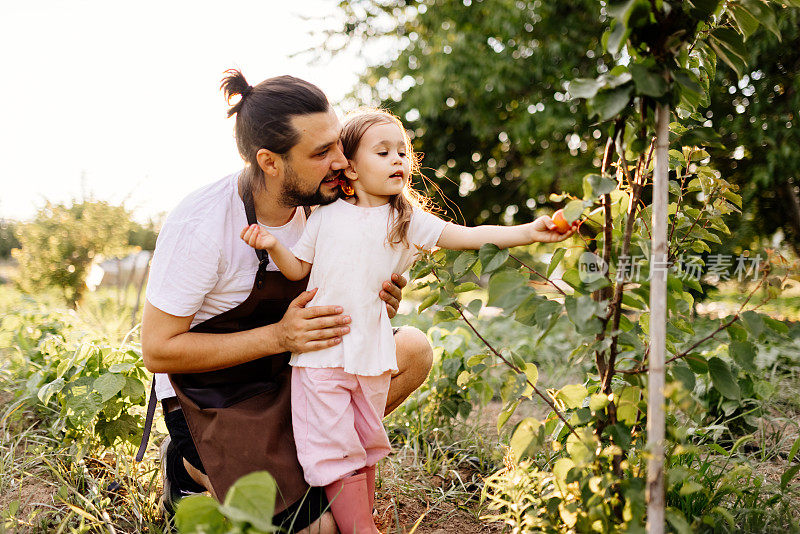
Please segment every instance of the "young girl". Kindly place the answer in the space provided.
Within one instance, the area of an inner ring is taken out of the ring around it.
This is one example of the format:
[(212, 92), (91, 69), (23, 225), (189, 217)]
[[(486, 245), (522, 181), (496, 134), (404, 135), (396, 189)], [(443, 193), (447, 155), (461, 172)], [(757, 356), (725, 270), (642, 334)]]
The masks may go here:
[(412, 264), (419, 249), (443, 248), (458, 249), (477, 249), (488, 242), (503, 247), (564, 240), (575, 232), (558, 233), (550, 217), (543, 216), (530, 223), (512, 227), (494, 226), (465, 227), (444, 221), (424, 210), (425, 198), (411, 188), (411, 175), (418, 171), (418, 162), (401, 120), (386, 111), (376, 110), (357, 113), (346, 122), (341, 137), (343, 151), (349, 162), (342, 185), (348, 196), (314, 210), (299, 241), (290, 251), (256, 224), (242, 230), (242, 238), (253, 247), (267, 250), (283, 274), (293, 281), (310, 274), (309, 287), (319, 289), (309, 306), (340, 304), (351, 317), (350, 333), (342, 338), (341, 343), (319, 351), (292, 355), (292, 419), (299, 461), (310, 486), (324, 486), (341, 534), (378, 532), (372, 519), (376, 463), (390, 452), (390, 444), (382, 424), (391, 374), (397, 367), (391, 326), (384, 303), (377, 297), (382, 281), (393, 273), (402, 273)]

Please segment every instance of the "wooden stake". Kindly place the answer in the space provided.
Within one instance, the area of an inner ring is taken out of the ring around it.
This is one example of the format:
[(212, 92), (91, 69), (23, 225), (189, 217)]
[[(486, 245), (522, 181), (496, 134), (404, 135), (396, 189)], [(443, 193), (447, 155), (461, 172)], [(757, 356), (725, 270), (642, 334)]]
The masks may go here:
[(669, 105), (658, 104), (656, 108), (656, 147), (653, 194), (651, 278), (650, 293), (650, 346), (648, 384), (647, 448), (651, 455), (648, 462), (647, 485), (647, 534), (663, 534), (665, 525), (664, 456), (665, 423), (664, 408), (664, 370), (667, 310), (667, 250), (668, 163)]

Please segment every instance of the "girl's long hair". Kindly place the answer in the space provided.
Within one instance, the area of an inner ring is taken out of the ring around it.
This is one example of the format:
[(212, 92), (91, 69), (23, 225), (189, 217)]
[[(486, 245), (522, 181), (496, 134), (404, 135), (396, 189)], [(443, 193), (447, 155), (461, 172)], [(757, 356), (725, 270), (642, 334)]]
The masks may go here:
[(420, 166), (420, 157), (414, 150), (409, 136), (400, 119), (389, 111), (381, 109), (361, 109), (349, 115), (346, 119), (341, 136), (342, 147), (344, 156), (349, 160), (354, 159), (361, 140), (368, 128), (377, 124), (396, 124), (400, 129), (403, 135), (406, 148), (406, 153), (411, 163), (411, 172), (405, 184), (401, 193), (391, 197), (390, 203), (393, 215), (390, 219), (388, 231), (389, 245), (402, 244), (406, 246), (410, 246), (407, 235), (414, 206), (426, 211), (430, 211), (432, 206), (431, 200), (417, 191), (412, 186), (412, 176), (421, 175)]

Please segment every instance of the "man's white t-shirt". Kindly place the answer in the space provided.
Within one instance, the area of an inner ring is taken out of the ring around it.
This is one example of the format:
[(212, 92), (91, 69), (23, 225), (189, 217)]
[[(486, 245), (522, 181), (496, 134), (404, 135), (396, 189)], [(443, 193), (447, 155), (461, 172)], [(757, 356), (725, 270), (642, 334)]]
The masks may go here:
[(389, 370), (397, 370), (394, 339), (385, 304), (379, 297), (382, 283), (393, 273), (402, 274), (413, 262), (418, 253), (418, 248), (429, 249), (434, 247), (447, 223), (434, 215), (414, 207), (407, 235), (409, 244), (388, 244), (388, 228), (393, 219), (390, 204), (374, 207), (359, 207), (340, 199), (333, 203), (317, 208), (310, 216), (302, 236), (292, 250), (296, 257), (312, 264), (308, 287), (319, 289), (308, 306), (340, 305), (351, 318), (350, 333), (342, 338), (341, 343), (322, 350), (292, 355), (291, 365), (305, 367), (343, 367), (346, 372), (361, 375), (379, 375)]
[[(194, 315), (191, 327), (241, 304), (250, 294), (258, 266), (258, 259), (254, 250), (240, 239), (240, 231), (248, 225), (243, 203), (238, 193), (238, 179), (240, 171), (197, 190), (185, 198), (168, 216), (159, 234), (151, 265), (146, 294), (147, 300), (155, 307), (169, 314), (182, 317)], [(296, 209), (293, 218), (281, 227), (265, 227), (285, 246), (292, 247), (302, 234), (306, 222), (304, 209)], [(166, 374), (156, 374), (156, 395), (159, 400), (175, 395)], [(277, 267), (270, 261), (266, 270), (276, 271)]]

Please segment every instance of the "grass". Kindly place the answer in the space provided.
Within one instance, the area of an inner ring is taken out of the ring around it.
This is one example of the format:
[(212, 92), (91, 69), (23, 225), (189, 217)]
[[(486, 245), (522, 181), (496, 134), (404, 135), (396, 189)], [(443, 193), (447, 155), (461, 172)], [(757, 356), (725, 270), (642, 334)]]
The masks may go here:
[[(36, 413), (16, 401), (12, 392), (24, 388), (24, 377), (15, 376), (10, 360), (10, 347), (0, 349), (0, 428), (0, 532), (64, 532), (163, 533), (171, 530), (156, 506), (160, 492), (157, 446), (164, 432), (155, 431), (144, 462), (135, 464), (131, 447), (96, 451), (80, 459), (47, 428), (47, 413)], [(474, 410), (466, 420), (460, 418), (435, 428), (407, 420), (408, 415), (400, 410), (387, 420), (387, 427), (394, 439), (394, 452), (379, 469), (377, 508), (381, 528), (388, 533), (442, 534), (503, 531), (503, 526), (480, 519), (487, 511), (479, 499), (484, 478), (502, 466), (508, 434), (498, 435), (495, 423), (500, 404), (496, 401)], [(755, 474), (762, 479), (762, 488), (739, 506), (737, 520), (740, 532), (758, 532), (760, 528), (789, 531), (784, 522), (798, 519), (800, 500), (795, 490), (790, 510), (758, 509), (766, 503), (765, 492), (777, 488), (788, 461), (800, 462), (787, 456), (800, 431), (800, 373), (795, 365), (800, 361), (800, 325), (794, 324), (788, 344), (767, 348), (758, 356), (775, 391), (763, 407), (764, 414), (750, 443), (744, 449)], [(481, 332), (499, 346), (523, 345), (535, 355), (540, 368), (540, 383), (553, 388), (575, 381), (581, 381), (590, 362), (575, 362), (568, 357), (572, 348), (566, 327), (560, 330), (558, 324), (546, 344), (520, 334), (519, 325), (507, 317), (486, 315), (479, 321)], [(127, 338), (136, 342), (138, 331), (130, 328), (132, 294), (121, 303), (115, 291), (89, 295), (73, 314), (77, 328), (117, 344)], [(18, 305), (50, 308), (59, 305), (50, 297), (32, 299), (0, 285), (0, 310), (4, 313)], [(417, 316), (413, 311), (396, 319), (397, 324), (410, 324), (425, 330), (430, 326), (430, 315)], [(525, 402), (506, 429), (523, 416), (543, 412), (540, 404)]]

